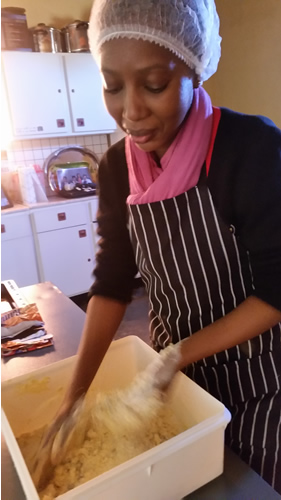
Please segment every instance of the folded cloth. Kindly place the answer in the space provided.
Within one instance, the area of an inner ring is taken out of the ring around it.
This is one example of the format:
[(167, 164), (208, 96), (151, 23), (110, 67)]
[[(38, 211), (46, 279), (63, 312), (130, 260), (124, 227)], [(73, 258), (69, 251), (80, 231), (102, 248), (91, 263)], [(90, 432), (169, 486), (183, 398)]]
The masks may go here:
[(8, 341), (1, 345), (1, 353), (2, 357), (6, 357), (28, 352), (32, 351), (53, 345), (53, 335), (44, 332), (42, 336), (38, 340), (38, 338), (27, 340), (28, 339), (23, 339)]
[(23, 322), (19, 323), (14, 326), (6, 326), (2, 325), (1, 330), (1, 339), (9, 338), (13, 338), (16, 337), (23, 332), (32, 328), (33, 327), (37, 327), (35, 328), (41, 327), (44, 325), (44, 321), (21, 321)]
[[(17, 339), (24, 339), (28, 337), (33, 334), (36, 334), (36, 332), (41, 331), (45, 331), (44, 328), (44, 324), (40, 324), (40, 325), (31, 327), (23, 330), (24, 331), (19, 331), (19, 332), (12, 335), (10, 334), (3, 336), (3, 331), (2, 333), (1, 339), (1, 343), (7, 342), (8, 340)], [(3, 326), (2, 329), (3, 330)]]
[(53, 345), (53, 336), (47, 333), (44, 327), (44, 322), (36, 305), (33, 303), (20, 308), (16, 308), (8, 312), (1, 314), (1, 353), (2, 357), (5, 357), (28, 352), (37, 349), (41, 349)]

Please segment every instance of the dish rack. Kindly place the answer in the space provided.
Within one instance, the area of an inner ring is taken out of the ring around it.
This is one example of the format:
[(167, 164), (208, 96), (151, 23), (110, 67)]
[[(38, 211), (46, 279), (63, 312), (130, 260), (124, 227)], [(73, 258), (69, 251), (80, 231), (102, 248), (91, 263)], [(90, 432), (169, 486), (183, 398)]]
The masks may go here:
[[(60, 165), (69, 165), (70, 168), (72, 163), (73, 164), (83, 163), (88, 165), (89, 175), (94, 186), (97, 186), (99, 161), (94, 152), (86, 148), (79, 146), (71, 145), (60, 148), (54, 152), (46, 159), (43, 167), (45, 178), (45, 184), (49, 191), (48, 195), (62, 194), (62, 191), (57, 180), (56, 172)], [(63, 196), (69, 197), (84, 196), (88, 193), (76, 193), (70, 196), (70, 192), (63, 192)], [(88, 194), (95, 194), (93, 191)]]

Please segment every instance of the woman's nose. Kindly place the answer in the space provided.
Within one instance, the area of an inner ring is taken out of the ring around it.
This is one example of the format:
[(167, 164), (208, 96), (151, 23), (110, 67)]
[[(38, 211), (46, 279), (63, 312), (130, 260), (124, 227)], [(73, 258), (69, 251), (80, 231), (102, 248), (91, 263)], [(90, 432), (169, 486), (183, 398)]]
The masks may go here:
[(123, 107), (123, 119), (129, 122), (135, 122), (146, 118), (147, 114), (149, 113), (147, 108), (138, 89), (127, 89), (124, 96)]

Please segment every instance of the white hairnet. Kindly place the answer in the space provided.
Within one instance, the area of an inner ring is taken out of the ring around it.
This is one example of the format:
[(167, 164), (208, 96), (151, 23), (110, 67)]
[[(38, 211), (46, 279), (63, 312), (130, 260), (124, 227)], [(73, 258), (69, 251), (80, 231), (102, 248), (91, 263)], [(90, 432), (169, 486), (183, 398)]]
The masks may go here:
[(170, 50), (186, 63), (198, 76), (201, 81), (205, 81), (216, 72), (221, 52), (220, 48), (221, 38), (219, 34), (219, 21), (214, 0), (95, 0), (93, 6), (91, 14), (88, 34), (92, 53), (97, 58), (101, 46), (107, 41), (117, 38), (131, 38), (145, 40), (156, 43)]

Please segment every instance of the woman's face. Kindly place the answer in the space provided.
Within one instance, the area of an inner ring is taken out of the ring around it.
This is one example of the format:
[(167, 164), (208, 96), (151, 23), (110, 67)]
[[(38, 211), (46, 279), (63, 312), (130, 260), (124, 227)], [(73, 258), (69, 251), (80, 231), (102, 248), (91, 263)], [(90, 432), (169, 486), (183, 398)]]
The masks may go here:
[(109, 41), (102, 46), (100, 63), (104, 86), (103, 92), (106, 106), (109, 112), (123, 130), (130, 135), (132, 139), (141, 150), (148, 152), (155, 152), (160, 159), (172, 142), (191, 105), (193, 98), (193, 88), (194, 72), (185, 64), (168, 50), (150, 42), (125, 38)]

